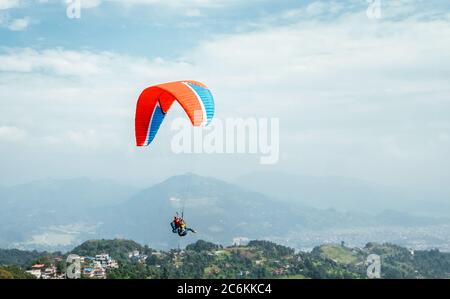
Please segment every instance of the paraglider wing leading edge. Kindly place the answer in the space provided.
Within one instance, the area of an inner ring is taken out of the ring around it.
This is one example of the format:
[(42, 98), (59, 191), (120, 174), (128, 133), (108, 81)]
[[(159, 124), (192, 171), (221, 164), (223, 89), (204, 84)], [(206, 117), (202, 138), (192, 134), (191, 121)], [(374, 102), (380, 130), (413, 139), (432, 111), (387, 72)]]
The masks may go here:
[(207, 86), (200, 82), (191, 80), (178, 81), (160, 84), (144, 89), (139, 97), (136, 107), (135, 122), (135, 134), (137, 146), (147, 146), (153, 141), (166, 115), (175, 100), (178, 102), (186, 113), (190, 120), (193, 126), (205, 126), (209, 124), (213, 118), (215, 109), (213, 96)]

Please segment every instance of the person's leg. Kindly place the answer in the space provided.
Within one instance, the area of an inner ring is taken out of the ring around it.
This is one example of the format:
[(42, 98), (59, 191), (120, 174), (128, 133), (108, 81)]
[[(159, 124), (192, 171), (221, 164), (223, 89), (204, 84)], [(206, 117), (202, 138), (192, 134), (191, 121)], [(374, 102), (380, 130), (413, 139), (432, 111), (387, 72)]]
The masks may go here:
[(186, 228), (186, 230), (188, 230), (194, 233), (196, 233), (196, 231), (194, 229), (190, 228)]
[(176, 223), (172, 222), (170, 224), (172, 228), (173, 233), (175, 233), (177, 229), (175, 224)]

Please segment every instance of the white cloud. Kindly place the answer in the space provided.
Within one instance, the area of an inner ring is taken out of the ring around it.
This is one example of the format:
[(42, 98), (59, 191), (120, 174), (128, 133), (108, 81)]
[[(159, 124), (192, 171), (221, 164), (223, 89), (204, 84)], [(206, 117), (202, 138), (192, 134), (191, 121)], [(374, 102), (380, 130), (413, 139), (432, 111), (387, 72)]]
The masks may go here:
[[(184, 157), (167, 157), (169, 130), (162, 129), (150, 151), (139, 151), (134, 147), (133, 130), (134, 105), (140, 91), (145, 87), (160, 82), (190, 78), (203, 81), (211, 87), (217, 102), (217, 116), (280, 116), (282, 155), (290, 156), (288, 168), (314, 171), (318, 174), (356, 176), (377, 181), (414, 180), (431, 180), (439, 175), (450, 176), (449, 170), (435, 169), (439, 161), (448, 161), (450, 127), (446, 121), (450, 110), (450, 92), (448, 88), (450, 63), (450, 26), (447, 18), (428, 20), (413, 17), (370, 21), (362, 10), (325, 22), (307, 19), (232, 35), (219, 35), (200, 43), (195, 49), (187, 49), (185, 56), (176, 61), (128, 56), (110, 52), (22, 49), (11, 49), (0, 54), (0, 84), (2, 121), (30, 132), (30, 136), (41, 140), (43, 155), (46, 142), (51, 143), (47, 151), (56, 156), (67, 154), (74, 160), (65, 162), (66, 171), (85, 171), (93, 168), (100, 176), (109, 174), (112, 169), (96, 163), (100, 160), (121, 169), (122, 176), (144, 174), (149, 170), (142, 165), (152, 165), (170, 173), (177, 169)], [(230, 173), (243, 166), (240, 159), (234, 157), (219, 163), (229, 163)], [(87, 153), (92, 153), (93, 159), (76, 158)], [(423, 171), (412, 173), (414, 166)], [(6, 104), (7, 97), (15, 100)], [(251, 169), (254, 164), (243, 165)]]
[(29, 25), (30, 23), (30, 19), (29, 17), (25, 17), (23, 18), (15, 19), (10, 22), (7, 26), (11, 31), (22, 31), (26, 29)]
[(101, 145), (99, 141), (101, 140), (95, 130), (91, 129), (87, 129), (89, 130), (81, 131), (69, 131), (68, 133), (68, 137), (69, 141), (73, 143), (73, 144), (81, 147), (94, 148)]
[[(98, 6), (102, 3), (102, 0), (80, 0), (81, 7), (84, 8), (88, 9), (90, 8), (94, 8)], [(73, 2), (72, 0), (71, 2)]]
[(187, 9), (185, 15), (189, 17), (201, 17), (202, 15), (202, 11), (201, 13), (200, 9)]
[(279, 16), (275, 16), (273, 17), (286, 18), (295, 18), (299, 20), (302, 19), (312, 18), (323, 15), (330, 16), (336, 16), (344, 10), (348, 12), (354, 9), (354, 5), (350, 2), (342, 3), (344, 2), (330, 1), (315, 1), (299, 8), (290, 9), (284, 12)]
[[(182, 0), (104, 0), (105, 2), (107, 1), (120, 3), (126, 5), (160, 5), (174, 7), (202, 8), (221, 7), (226, 6), (235, 5), (240, 1), (236, 0), (192, 0), (188, 1)], [(249, 0), (252, 1), (258, 1), (256, 0)]]
[(68, 51), (64, 51), (60, 49), (51, 49), (40, 52), (30, 48), (20, 49), (21, 50), (14, 49), (9, 51), (9, 55), (0, 56), (0, 70), (4, 72), (47, 73), (63, 76), (72, 75), (82, 77), (92, 76), (101, 73), (104, 66), (108, 66), (115, 58), (114, 54), (105, 52), (99, 54), (95, 54), (88, 52)]
[[(178, 9), (179, 8), (195, 9), (200, 8), (221, 8), (221, 7), (238, 5), (240, 1), (238, 0), (163, 0), (59, 0), (62, 4), (66, 5), (69, 3), (73, 3), (76, 1), (80, 1), (81, 7), (88, 9), (97, 7), (105, 3), (112, 3), (125, 6), (164, 6)], [(56, 0), (35, 0), (31, 1), (17, 0), (0, 0), (0, 10), (5, 10), (18, 7), (24, 3), (37, 2), (43, 4), (51, 3)], [(257, 2), (261, 0), (247, 0)]]
[(9, 142), (16, 142), (25, 140), (27, 136), (27, 132), (25, 130), (12, 126), (0, 126), (0, 142), (4, 141)]
[[(227, 6), (233, 6), (239, 4), (239, 0), (188, 0), (190, 1), (182, 0), (81, 0), (81, 4), (83, 8), (92, 8), (97, 7), (105, 3), (112, 3), (121, 5), (126, 6), (144, 6), (142, 5), (151, 6), (163, 6), (177, 9), (181, 8), (185, 8), (189, 9), (193, 11), (199, 8), (219, 8)], [(68, 1), (74, 1), (72, 0), (62, 0), (66, 3)], [(258, 0), (247, 0), (256, 2), (260, 0)]]
[(323, 13), (328, 10), (327, 9), (328, 5), (322, 2), (313, 2), (306, 7), (306, 11), (310, 16), (314, 16), (319, 15)]
[(0, 10), (5, 10), (17, 7), (21, 4), (21, 1), (19, 0), (0, 0)]

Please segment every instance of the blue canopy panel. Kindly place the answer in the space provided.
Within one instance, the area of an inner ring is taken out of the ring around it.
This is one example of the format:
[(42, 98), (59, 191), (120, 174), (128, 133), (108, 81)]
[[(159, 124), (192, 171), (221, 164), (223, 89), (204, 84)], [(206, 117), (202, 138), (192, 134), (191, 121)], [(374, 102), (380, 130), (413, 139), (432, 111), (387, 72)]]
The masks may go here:
[(159, 102), (156, 105), (153, 113), (150, 120), (150, 123), (146, 145), (148, 145), (152, 142), (156, 135), (159, 129), (161, 124), (165, 118), (165, 114), (162, 110), (160, 105)]
[(208, 125), (211, 121), (214, 115), (215, 106), (214, 105), (214, 100), (212, 94), (209, 89), (204, 88), (198, 85), (193, 84), (188, 82), (187, 84), (195, 91), (201, 100), (205, 109), (206, 114), (207, 118), (206, 125)]

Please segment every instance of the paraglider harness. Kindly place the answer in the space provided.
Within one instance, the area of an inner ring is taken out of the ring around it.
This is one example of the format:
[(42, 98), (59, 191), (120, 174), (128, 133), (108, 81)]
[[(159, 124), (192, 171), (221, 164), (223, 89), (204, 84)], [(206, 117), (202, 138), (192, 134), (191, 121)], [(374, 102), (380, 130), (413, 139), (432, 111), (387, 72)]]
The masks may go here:
[(178, 211), (173, 221), (170, 223), (172, 230), (173, 233), (179, 233), (177, 234), (181, 237), (186, 235), (187, 233), (186, 229), (186, 225), (184, 221), (183, 216), (184, 212), (182, 212), (181, 217), (179, 216)]
[(197, 231), (189, 227), (188, 228), (185, 222), (184, 223), (183, 213), (183, 211), (181, 217), (178, 216), (178, 213), (176, 213), (175, 219), (170, 223), (172, 230), (173, 233), (179, 233), (177, 234), (181, 237), (186, 236), (189, 231), (193, 233), (197, 233)]

